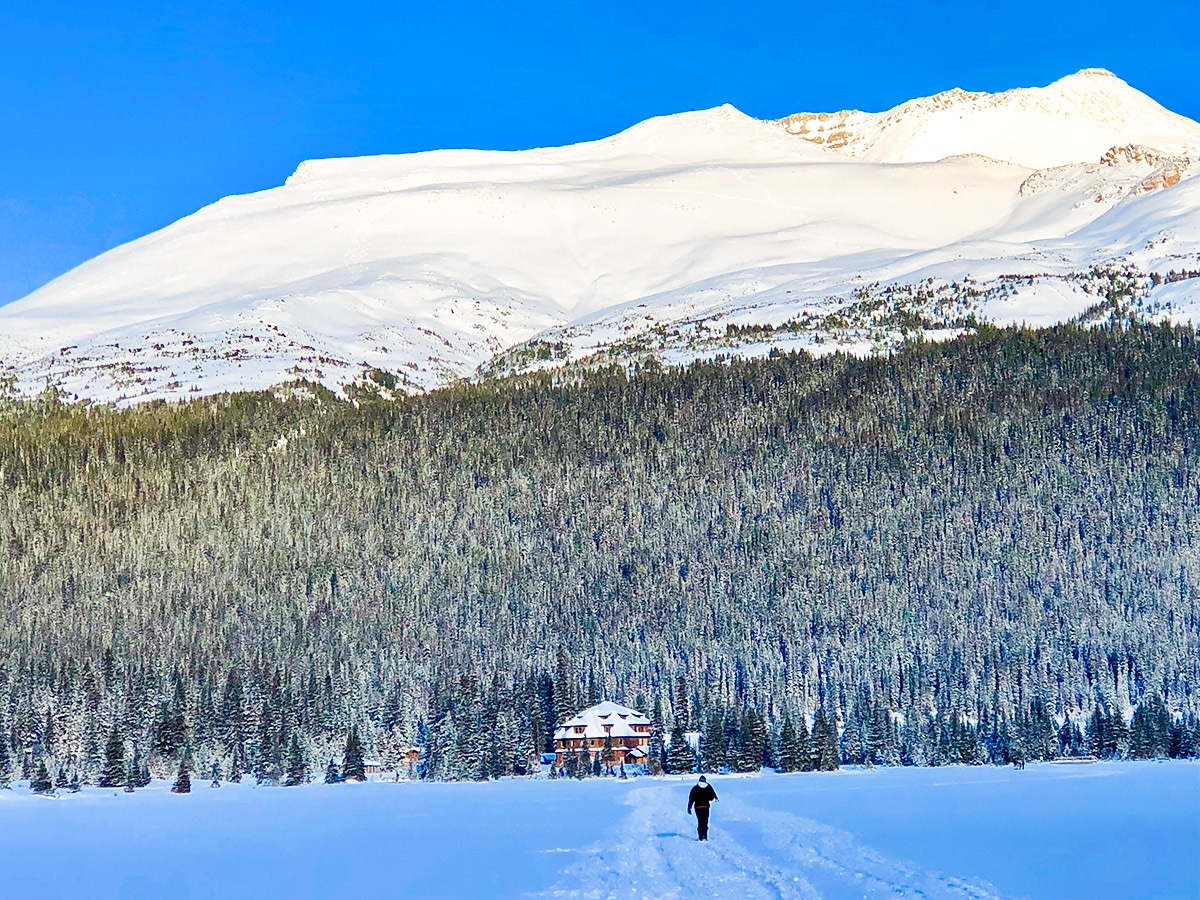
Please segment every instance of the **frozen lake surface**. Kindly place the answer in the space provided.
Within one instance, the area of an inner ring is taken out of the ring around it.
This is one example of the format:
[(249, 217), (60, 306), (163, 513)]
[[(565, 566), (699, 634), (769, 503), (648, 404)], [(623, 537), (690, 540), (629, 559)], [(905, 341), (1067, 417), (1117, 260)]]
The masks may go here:
[(280, 789), (226, 784), (215, 790), (197, 778), (191, 795), (172, 796), (165, 781), (131, 795), (94, 788), (55, 798), (34, 797), (22, 786), (0, 794), (0, 898), (562, 897), (983, 898), (1200, 898), (1200, 763), (1174, 761), (1031, 765), (1023, 771), (987, 767), (851, 770), (822, 774), (712, 777), (720, 798), (713, 810), (711, 841), (700, 845), (684, 806), (692, 778), (568, 781), (514, 780), (484, 784), (353, 784)]

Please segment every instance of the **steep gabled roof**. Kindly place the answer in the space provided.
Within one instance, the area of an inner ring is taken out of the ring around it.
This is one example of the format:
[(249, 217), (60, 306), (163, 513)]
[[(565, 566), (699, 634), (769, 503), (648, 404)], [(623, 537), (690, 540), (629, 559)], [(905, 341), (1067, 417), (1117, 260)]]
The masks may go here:
[[(647, 716), (633, 709), (608, 701), (604, 701), (599, 704), (580, 712), (557, 728), (555, 732), (555, 739), (587, 737), (590, 743), (602, 742), (606, 734), (610, 734), (614, 740), (646, 734), (633, 730), (632, 725), (649, 725), (650, 721)], [(582, 736), (574, 731), (578, 726), (584, 726), (585, 730)]]

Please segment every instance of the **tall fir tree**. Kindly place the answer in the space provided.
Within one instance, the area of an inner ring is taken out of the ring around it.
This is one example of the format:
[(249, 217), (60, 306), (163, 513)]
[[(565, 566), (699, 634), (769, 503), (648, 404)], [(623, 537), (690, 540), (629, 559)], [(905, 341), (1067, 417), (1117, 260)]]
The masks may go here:
[(357, 726), (352, 726), (349, 731), (344, 751), (342, 769), (342, 781), (357, 781), (362, 782), (366, 780), (362, 745), (359, 738)]
[(191, 749), (185, 747), (181, 756), (177, 777), (170, 791), (177, 794), (190, 793), (191, 789), (190, 779), (190, 775), (192, 767)]
[(54, 787), (52, 783), (44, 760), (40, 760), (34, 777), (31, 781), (31, 789), (33, 793), (38, 794), (47, 795), (54, 792)]
[(11, 779), (12, 763), (7, 730), (0, 726), (0, 788), (8, 788)]
[(661, 703), (660, 699), (656, 696), (651, 717), (650, 735), (647, 750), (647, 770), (650, 775), (655, 776), (663, 774), (665, 758)]
[(803, 760), (796, 730), (789, 715), (785, 715), (780, 733), (778, 757), (778, 767), (787, 773), (800, 771), (803, 765)]
[(324, 784), (337, 784), (342, 780), (339, 769), (334, 759), (331, 757), (325, 771)]
[(293, 733), (289, 749), (285, 784), (290, 787), (309, 783), (309, 767), (307, 757), (300, 744), (298, 733)]
[(702, 764), (704, 771), (712, 773), (719, 772), (728, 765), (725, 749), (724, 714), (719, 708), (712, 708), (708, 716), (707, 723), (702, 742)]
[(114, 726), (110, 733), (105, 751), (105, 764), (98, 784), (102, 787), (115, 787), (124, 785), (126, 772), (124, 742), (118, 729)]
[(665, 769), (668, 773), (675, 774), (687, 773), (693, 771), (695, 764), (695, 756), (687, 741), (682, 726), (677, 722), (672, 730), (670, 746), (668, 751)]
[(836, 718), (827, 714), (824, 706), (818, 706), (815, 714), (813, 727), (814, 763), (813, 768), (819, 771), (831, 771), (839, 768), (840, 752)]

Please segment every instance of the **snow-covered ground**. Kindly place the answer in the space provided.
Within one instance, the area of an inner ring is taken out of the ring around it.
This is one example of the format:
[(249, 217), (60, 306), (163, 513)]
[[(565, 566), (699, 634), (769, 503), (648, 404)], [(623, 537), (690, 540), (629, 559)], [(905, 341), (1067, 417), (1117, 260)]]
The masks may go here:
[(1024, 898), (1042, 900), (1200, 897), (1200, 762), (1163, 762), (1030, 765), (1027, 769), (971, 768), (844, 770), (836, 773), (718, 777), (710, 843), (700, 844), (684, 809), (690, 778), (561, 781), (515, 780), (484, 784), (354, 784), (284, 789), (227, 784), (216, 790), (197, 780), (191, 795), (173, 796), (164, 782), (131, 795), (96, 788), (57, 798), (34, 797), (22, 789), (0, 792), (0, 898), (555, 897), (757, 898)]
[[(650, 119), (599, 142), (512, 152), (451, 150), (395, 156), (307, 161), (280, 188), (220, 200), (163, 229), (91, 260), (0, 312), (0, 376), (28, 394), (53, 383), (78, 396), (122, 403), (266, 387), (304, 377), (337, 388), (384, 369), (406, 390), (425, 390), (480, 371), (503, 372), (579, 362), (629, 361), (652, 356), (678, 363), (719, 353), (758, 353), (773, 345), (869, 352), (897, 339), (896, 313), (920, 314), (927, 337), (950, 333), (966, 314), (1000, 323), (1050, 324), (1077, 317), (1111, 291), (1107, 277), (1080, 279), (1096, 267), (1132, 267), (1148, 292), (1150, 274), (1200, 270), (1200, 124), (1174, 114), (1108, 72), (1088, 69), (1047, 86), (985, 95), (952, 90), (880, 113), (800, 114), (778, 122), (756, 120), (729, 106)], [(1191, 319), (1200, 305), (1200, 276), (1176, 282), (1149, 314)], [(773, 329), (753, 339), (727, 336), (729, 326)]]

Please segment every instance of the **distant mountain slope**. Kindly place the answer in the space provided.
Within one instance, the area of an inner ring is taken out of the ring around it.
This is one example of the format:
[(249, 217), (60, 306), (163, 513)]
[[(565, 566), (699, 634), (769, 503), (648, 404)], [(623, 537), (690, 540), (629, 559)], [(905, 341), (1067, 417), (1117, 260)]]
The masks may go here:
[(573, 146), (513, 152), (455, 151), (305, 162), (281, 188), (221, 200), (163, 229), (92, 260), (0, 312), (0, 354), (17, 389), (28, 394), (52, 382), (77, 395), (119, 402), (265, 387), (303, 376), (337, 388), (373, 375), (380, 383), (417, 391), (472, 375), (599, 360), (686, 360), (718, 353), (758, 353), (779, 345), (868, 352), (919, 331), (936, 338), (981, 320), (1051, 322), (1139, 305), (1145, 314), (1188, 319), (1200, 302), (1200, 279), (1165, 280), (1168, 273), (1200, 271), (1200, 202), (1193, 177), (1200, 168), (1200, 125), (1169, 112), (1109, 73), (1087, 70), (1050, 86), (991, 95), (950, 91), (878, 114), (844, 113), (762, 122), (728, 107), (651, 119), (608, 139)]
[(856, 111), (796, 114), (780, 121), (786, 130), (822, 146), (871, 161), (895, 163), (932, 161), (959, 154), (985, 155), (1037, 169), (1098, 160), (1110, 147), (1138, 143), (1178, 156), (1200, 156), (1200, 125), (1169, 111), (1104, 69), (1087, 69), (1061, 79), (1044, 88), (1017, 89), (995, 94), (968, 92), (956, 89), (908, 102), (878, 115)]

